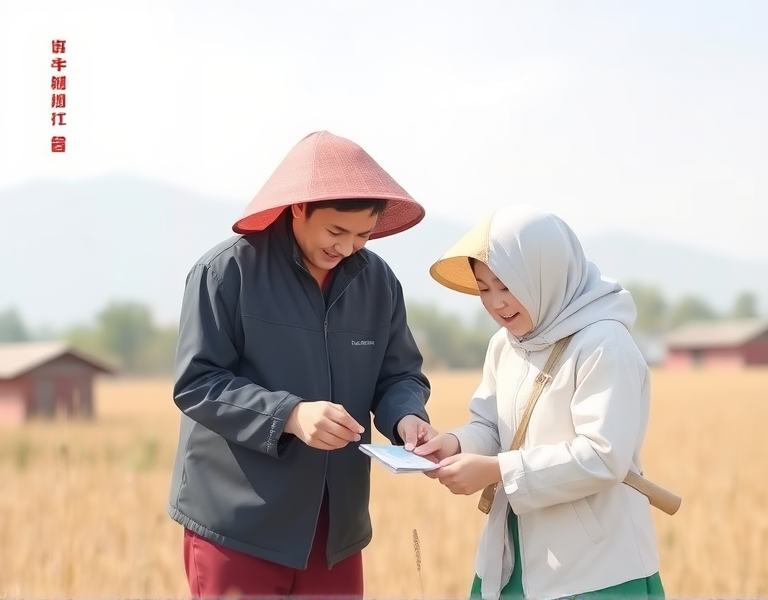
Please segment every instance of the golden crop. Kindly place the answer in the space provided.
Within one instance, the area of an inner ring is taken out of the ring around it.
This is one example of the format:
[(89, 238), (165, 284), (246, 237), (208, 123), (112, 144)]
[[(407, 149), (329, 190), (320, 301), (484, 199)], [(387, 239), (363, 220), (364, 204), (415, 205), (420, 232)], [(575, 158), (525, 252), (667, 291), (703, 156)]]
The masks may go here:
[[(170, 396), (170, 381), (106, 379), (96, 389), (98, 419), (90, 423), (62, 421), (32, 424), (16, 429), (0, 429), (0, 598), (84, 597), (188, 597), (181, 555), (182, 529), (165, 514), (170, 470), (176, 445), (178, 416)], [(652, 416), (643, 456), (646, 475), (684, 496), (681, 510), (673, 517), (653, 511), (667, 597), (768, 597), (768, 457), (763, 438), (768, 416), (768, 369), (740, 371), (654, 371)], [(371, 513), (374, 521), (374, 541), (364, 552), (367, 596), (373, 598), (466, 598), (471, 582), (473, 558), (485, 516), (475, 508), (477, 497), (457, 497), (423, 475), (394, 475), (374, 463)], [(432, 373), (433, 393), (429, 410), (436, 428), (443, 430), (463, 423), (467, 416), (466, 404), (480, 377), (478, 372)], [(414, 530), (418, 531), (420, 571), (414, 557)]]

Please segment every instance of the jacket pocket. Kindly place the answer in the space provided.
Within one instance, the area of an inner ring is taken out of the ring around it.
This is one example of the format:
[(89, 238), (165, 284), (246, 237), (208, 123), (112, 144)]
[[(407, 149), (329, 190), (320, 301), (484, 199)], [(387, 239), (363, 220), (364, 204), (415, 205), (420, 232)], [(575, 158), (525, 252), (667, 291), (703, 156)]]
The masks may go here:
[(599, 521), (593, 511), (586, 498), (582, 498), (571, 503), (580, 521), (594, 544), (598, 544), (607, 537)]

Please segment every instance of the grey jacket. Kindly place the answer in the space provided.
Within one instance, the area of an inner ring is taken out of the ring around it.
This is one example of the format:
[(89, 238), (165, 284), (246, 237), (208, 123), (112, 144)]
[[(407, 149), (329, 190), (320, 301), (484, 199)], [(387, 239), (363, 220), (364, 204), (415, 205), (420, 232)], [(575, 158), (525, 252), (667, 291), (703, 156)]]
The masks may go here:
[(428, 421), (425, 406), (431, 387), (421, 371), (422, 359), (408, 327), (401, 286), (385, 261), (365, 248), (340, 263), (326, 304), (321, 288), (305, 268), (289, 220), (284, 214), (266, 231), (234, 237), (210, 250), (191, 270), (186, 281), (176, 355), (174, 401), (182, 412), (179, 441), (171, 485), (168, 514), (183, 526), (220, 545), (293, 568), (306, 568), (325, 487), (328, 491), (330, 518), (327, 557), (329, 567), (364, 548), (373, 537), (369, 513), (370, 461), (353, 442), (335, 451), (315, 450), (284, 431), (287, 418), (299, 400), (328, 400), (341, 404), (366, 429), (361, 442), (370, 442), (371, 412), (377, 429), (393, 443), (402, 443), (395, 430), (399, 420), (410, 413)]

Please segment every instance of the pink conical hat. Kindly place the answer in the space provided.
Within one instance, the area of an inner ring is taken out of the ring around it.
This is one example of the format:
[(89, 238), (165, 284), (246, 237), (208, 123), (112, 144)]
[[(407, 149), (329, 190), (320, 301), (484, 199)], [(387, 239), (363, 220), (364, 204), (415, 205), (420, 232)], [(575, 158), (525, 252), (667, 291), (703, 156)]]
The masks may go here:
[(234, 232), (244, 234), (265, 229), (278, 217), (285, 207), (298, 203), (345, 199), (380, 199), (389, 201), (380, 216), (370, 238), (380, 238), (406, 230), (421, 221), (425, 214), (424, 208), (418, 203), (358, 145), (347, 139), (336, 136), (326, 131), (321, 131), (310, 134), (297, 143), (284, 159), (247, 207), (233, 227)]

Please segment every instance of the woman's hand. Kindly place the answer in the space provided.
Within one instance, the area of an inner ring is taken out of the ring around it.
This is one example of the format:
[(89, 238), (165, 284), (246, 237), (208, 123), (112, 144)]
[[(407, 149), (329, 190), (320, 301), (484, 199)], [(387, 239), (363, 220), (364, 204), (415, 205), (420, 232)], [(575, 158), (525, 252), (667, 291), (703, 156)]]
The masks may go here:
[[(439, 463), (443, 459), (453, 456), (460, 451), (460, 444), (458, 438), (451, 434), (445, 433), (441, 433), (414, 449), (414, 453), (422, 456), (430, 460), (435, 463)], [(431, 478), (436, 478), (435, 474), (439, 469), (425, 472), (425, 475)]]
[(460, 452), (460, 445), (457, 437), (448, 433), (440, 433), (429, 439), (414, 449), (414, 453), (429, 459), (436, 463), (440, 462), (443, 459), (454, 455)]
[(501, 481), (501, 475), (498, 456), (485, 456), (461, 453), (446, 458), (440, 461), (438, 469), (428, 472), (429, 477), (436, 478), (454, 494), (471, 495), (483, 489), (487, 486)]

